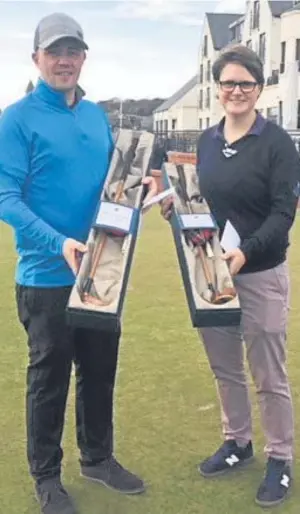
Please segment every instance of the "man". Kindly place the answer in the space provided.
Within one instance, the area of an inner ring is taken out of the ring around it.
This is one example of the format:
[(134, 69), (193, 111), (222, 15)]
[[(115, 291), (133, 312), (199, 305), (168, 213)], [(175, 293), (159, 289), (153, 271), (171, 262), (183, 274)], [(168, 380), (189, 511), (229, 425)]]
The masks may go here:
[[(28, 335), (29, 361), (27, 373), (27, 448), (30, 471), (35, 481), (37, 497), (43, 514), (75, 514), (75, 508), (60, 479), (62, 455), (61, 442), (72, 361), (76, 369), (76, 409), (77, 441), (81, 456), (80, 463), (82, 476), (124, 493), (139, 493), (144, 491), (143, 481), (122, 467), (113, 456), (113, 395), (120, 331), (110, 332), (82, 329), (71, 330), (65, 322), (65, 309), (78, 267), (78, 253), (86, 251), (85, 244), (94, 213), (108, 170), (113, 143), (106, 116), (99, 106), (82, 99), (82, 90), (77, 84), (88, 48), (81, 28), (75, 20), (63, 14), (53, 14), (41, 20), (35, 32), (33, 58), (41, 77), (34, 91), (6, 109), (1, 118), (0, 129), (0, 219), (14, 227), (19, 258), (16, 275), (16, 295), (19, 318)], [(148, 177), (145, 181), (149, 186), (148, 198), (156, 193), (155, 181)]]

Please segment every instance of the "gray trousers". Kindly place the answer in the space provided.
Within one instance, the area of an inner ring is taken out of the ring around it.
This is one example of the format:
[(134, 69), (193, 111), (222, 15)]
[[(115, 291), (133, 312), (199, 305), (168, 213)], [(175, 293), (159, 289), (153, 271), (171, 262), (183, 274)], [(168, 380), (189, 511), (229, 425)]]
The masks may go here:
[(202, 328), (200, 332), (211, 368), (216, 378), (220, 397), (223, 431), (226, 439), (234, 439), (242, 446), (252, 438), (251, 408), (244, 365), (244, 348), (245, 348), (251, 374), (256, 388), (260, 409), (262, 425), (266, 440), (265, 452), (269, 456), (279, 459), (292, 460), (293, 446), (293, 412), (291, 396), (285, 364), (286, 360), (286, 331), (289, 297), (289, 281), (287, 264), (284, 263), (274, 268), (266, 271), (236, 276), (235, 282), (242, 310), (242, 321), (240, 327)]

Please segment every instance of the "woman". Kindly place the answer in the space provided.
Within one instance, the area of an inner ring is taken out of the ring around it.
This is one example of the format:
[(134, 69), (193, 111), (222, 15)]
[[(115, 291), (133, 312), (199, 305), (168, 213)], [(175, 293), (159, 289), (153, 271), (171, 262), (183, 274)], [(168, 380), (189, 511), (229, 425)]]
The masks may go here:
[[(241, 327), (212, 327), (200, 329), (201, 335), (211, 368), (217, 380), (221, 406), (224, 442), (215, 453), (200, 464), (199, 472), (206, 477), (212, 477), (240, 467), (250, 461), (253, 456), (250, 404), (243, 358), (244, 344), (251, 373), (256, 387), (266, 441), (265, 451), (267, 459), (266, 474), (257, 492), (256, 501), (260, 506), (272, 506), (284, 501), (291, 486), (291, 465), (293, 453), (293, 415), (291, 395), (285, 366), (286, 338), (289, 286), (286, 253), (288, 245), (288, 233), (294, 220), (297, 205), (300, 174), (299, 156), (289, 135), (280, 127), (262, 117), (255, 109), (255, 105), (263, 89), (263, 65), (255, 53), (242, 45), (225, 50), (213, 64), (213, 76), (218, 88), (218, 96), (226, 115), (217, 126), (205, 130), (199, 139), (197, 151), (197, 164), (201, 193), (206, 199), (218, 223), (221, 236), (226, 222), (230, 222), (238, 233), (241, 242), (238, 248), (224, 254), (235, 283), (239, 296), (242, 312)], [(169, 204), (165, 202), (162, 208), (163, 215), (168, 218), (170, 214)]]

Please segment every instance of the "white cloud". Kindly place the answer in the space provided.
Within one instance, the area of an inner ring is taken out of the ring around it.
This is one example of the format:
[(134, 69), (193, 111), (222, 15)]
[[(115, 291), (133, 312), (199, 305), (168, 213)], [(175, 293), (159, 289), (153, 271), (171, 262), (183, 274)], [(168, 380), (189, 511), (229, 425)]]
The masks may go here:
[(5, 64), (5, 74), (1, 75), (0, 92), (0, 96), (1, 102), (0, 107), (3, 108), (11, 102), (23, 97), (30, 77), (36, 80), (36, 73), (33, 66), (29, 64), (24, 64), (18, 63), (17, 67), (12, 64)]
[(32, 32), (14, 31), (15, 30), (3, 29), (2, 27), (0, 34), (0, 39), (6, 40), (7, 41), (12, 39), (15, 40), (32, 40), (33, 36)]
[(185, 25), (201, 26), (202, 22), (202, 15), (201, 2), (190, 0), (137, 0), (133, 1), (129, 0), (120, 0), (116, 2), (112, 0), (111, 2), (103, 2), (101, 7), (98, 2), (94, 2), (94, 8), (90, 11), (89, 16), (97, 16), (97, 3), (99, 7), (98, 13), (103, 17), (118, 19), (123, 19), (157, 21), (164, 21), (170, 23), (175, 23)]
[(225, 13), (244, 13), (245, 9), (246, 1), (244, 0), (220, 0), (214, 10), (214, 12)]
[(137, 41), (137, 39), (133, 37), (122, 37), (117, 35), (112, 37), (104, 36), (100, 35), (98, 38), (94, 36), (88, 39), (89, 49), (88, 56), (88, 60), (96, 60), (101, 58), (101, 64), (104, 56), (105, 60), (108, 56), (110, 59), (119, 58), (121, 62), (131, 55), (136, 56), (137, 43), (139, 47), (139, 54), (146, 60), (152, 59), (160, 55), (157, 47), (148, 45), (142, 41)]
[[(100, 99), (106, 99), (114, 97), (131, 98), (139, 98), (146, 97), (150, 98), (157, 97), (168, 97), (181, 87), (184, 81), (183, 76), (189, 78), (188, 70), (182, 69), (182, 75), (178, 75), (177, 71), (161, 70), (159, 76), (159, 81), (155, 74), (146, 66), (140, 70), (126, 66), (120, 66), (119, 62), (110, 60), (102, 63), (105, 71), (105, 77), (102, 74), (102, 68), (95, 70), (95, 67), (87, 63), (80, 80), (80, 83), (87, 93), (87, 98), (96, 101)], [(109, 76), (109, 81), (103, 79), (107, 76)], [(122, 83), (122, 88), (119, 87)]]
[(197, 65), (197, 47), (200, 36), (201, 13), (208, 10), (201, 1), (179, 0), (137, 0), (133, 2), (128, 0), (114, 1), (94, 1), (73, 0), (63, 2), (42, 0), (35, 2), (36, 6), (26, 0), (4, 2), (0, 1), (0, 18), (6, 20), (0, 32), (0, 60), (4, 71), (0, 83), (0, 109), (22, 96), (30, 79), (36, 80), (37, 72), (31, 60), (33, 34), (36, 24), (41, 17), (54, 11), (64, 11), (75, 17), (84, 27), (86, 38), (90, 48), (80, 82), (87, 92), (87, 97), (96, 100), (117, 96), (138, 98), (159, 96), (166, 97), (171, 95), (196, 73)]
[(158, 0), (151, 0), (153, 1), (135, 2), (122, 2), (116, 5), (115, 14), (120, 17), (127, 18), (140, 18), (144, 19), (157, 20), (163, 18), (168, 18), (172, 17), (177, 16), (190, 11), (190, 9), (186, 7), (186, 4), (182, 2), (174, 2)]
[(183, 15), (185, 14), (176, 16), (174, 21), (178, 23), (178, 24), (192, 26), (198, 26), (198, 27), (202, 26), (203, 22), (203, 18), (202, 17), (200, 18), (196, 16), (188, 15)]

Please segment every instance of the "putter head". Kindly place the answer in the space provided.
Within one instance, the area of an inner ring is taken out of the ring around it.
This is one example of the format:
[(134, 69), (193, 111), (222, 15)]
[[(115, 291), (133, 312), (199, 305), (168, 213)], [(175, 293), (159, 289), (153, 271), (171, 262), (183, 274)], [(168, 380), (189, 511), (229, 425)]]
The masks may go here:
[(236, 292), (235, 289), (231, 288), (226, 288), (222, 293), (218, 294), (216, 294), (215, 298), (214, 298), (212, 303), (218, 305), (224, 304), (229, 302), (233, 300), (236, 296)]
[(87, 304), (91, 304), (99, 306), (104, 306), (109, 305), (110, 302), (111, 304), (111, 300), (110, 300), (106, 302), (100, 298), (95, 288), (94, 284), (94, 280), (90, 277), (88, 277), (85, 281), (80, 291), (79, 292), (82, 303)]
[(82, 283), (77, 285), (77, 291), (79, 295), (81, 302), (84, 303), (84, 298), (85, 300), (86, 295), (90, 295), (93, 285), (93, 280), (89, 277), (87, 277)]
[(236, 296), (236, 291), (232, 288), (226, 288), (222, 293), (218, 293), (214, 294), (213, 292), (208, 290), (201, 295), (202, 299), (206, 301), (207, 303), (215, 305), (221, 305), (229, 302), (233, 300)]
[(113, 301), (111, 300), (105, 301), (103, 300), (99, 297), (94, 296), (88, 293), (83, 293), (81, 298), (83, 303), (98, 306), (107, 306)]

